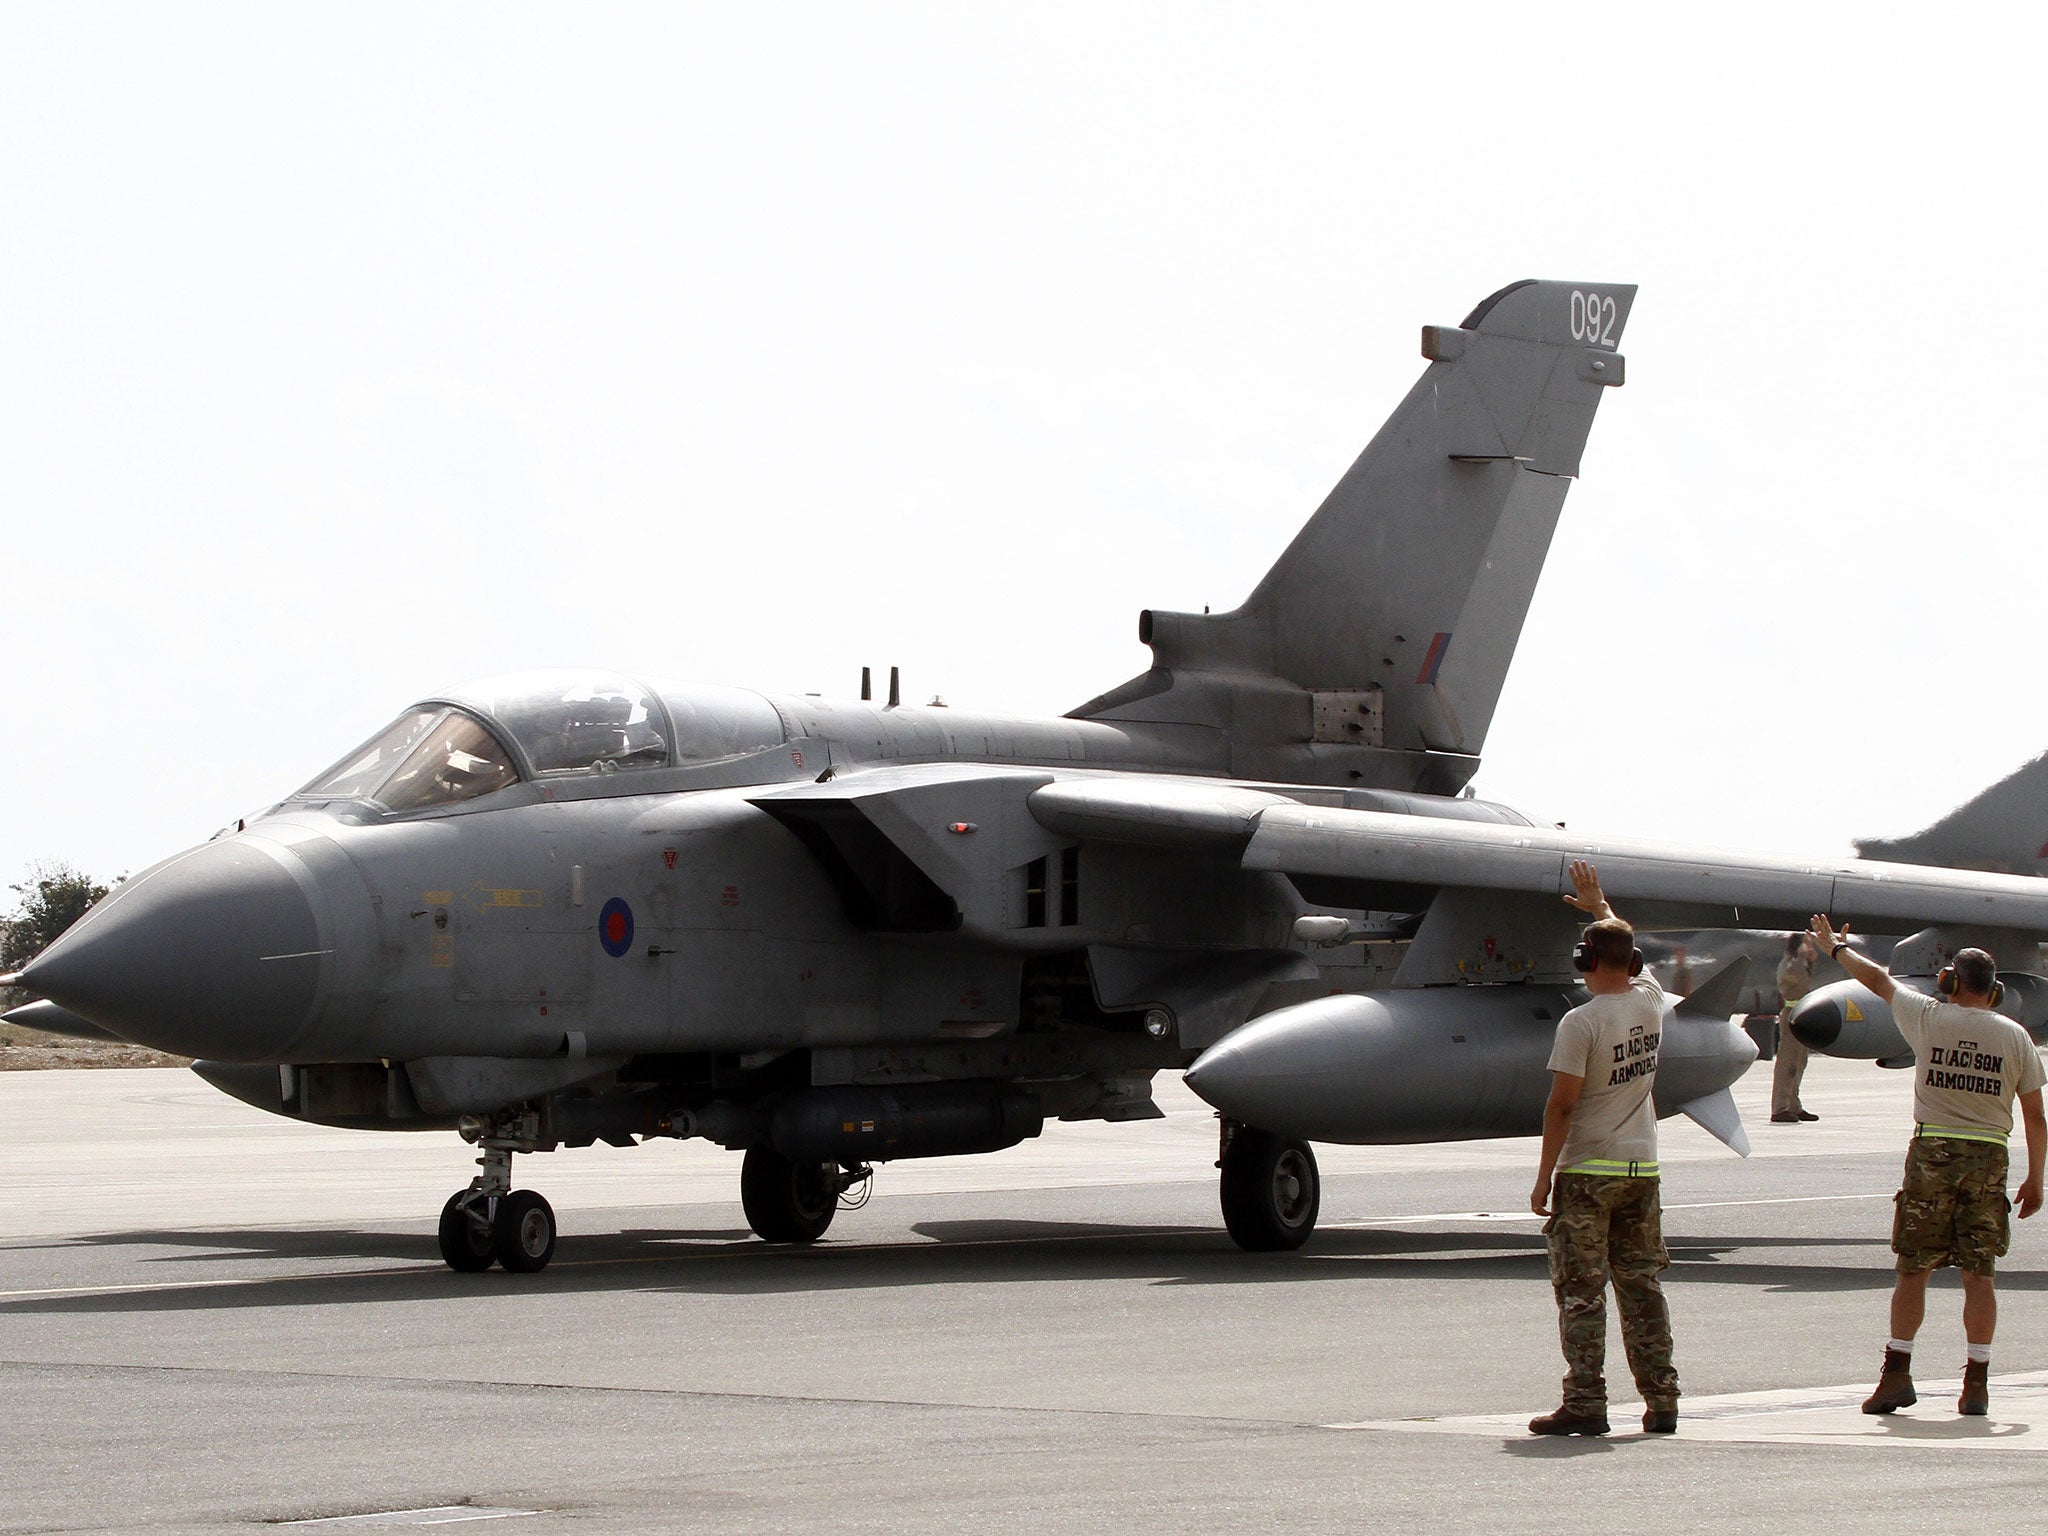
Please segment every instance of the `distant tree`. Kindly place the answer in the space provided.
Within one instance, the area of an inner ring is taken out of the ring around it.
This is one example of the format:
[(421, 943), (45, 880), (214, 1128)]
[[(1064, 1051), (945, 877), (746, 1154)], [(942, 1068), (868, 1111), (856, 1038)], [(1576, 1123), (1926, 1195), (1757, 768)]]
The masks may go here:
[(89, 877), (64, 863), (38, 863), (30, 866), (29, 878), (10, 887), (17, 897), (16, 909), (0, 921), (0, 972), (14, 972), (44, 950), (94, 903), (106, 895), (110, 887), (93, 882)]

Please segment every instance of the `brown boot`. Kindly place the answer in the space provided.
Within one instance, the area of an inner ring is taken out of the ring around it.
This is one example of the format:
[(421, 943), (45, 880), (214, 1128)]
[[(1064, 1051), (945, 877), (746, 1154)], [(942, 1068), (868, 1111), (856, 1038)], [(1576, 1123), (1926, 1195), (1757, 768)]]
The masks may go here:
[(1880, 1379), (1874, 1392), (1862, 1405), (1862, 1412), (1873, 1415), (1890, 1413), (1900, 1408), (1913, 1405), (1918, 1399), (1910, 1375), (1911, 1354), (1886, 1348)]
[(1554, 1412), (1531, 1419), (1528, 1426), (1530, 1434), (1542, 1436), (1557, 1436), (1572, 1435), (1597, 1436), (1609, 1433), (1610, 1425), (1604, 1411), (1595, 1414), (1579, 1413), (1563, 1406)]
[(1967, 1362), (1958, 1403), (1958, 1413), (1965, 1416), (1985, 1416), (1988, 1412), (1988, 1362)]

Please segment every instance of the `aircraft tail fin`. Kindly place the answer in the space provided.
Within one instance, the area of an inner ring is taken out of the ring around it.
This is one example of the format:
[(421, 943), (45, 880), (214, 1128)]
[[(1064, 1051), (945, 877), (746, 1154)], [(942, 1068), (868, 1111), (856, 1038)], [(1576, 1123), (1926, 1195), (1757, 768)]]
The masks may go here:
[(1143, 613), (1139, 636), (1155, 653), (1152, 670), (1073, 712), (1077, 717), (1206, 729), (1228, 738), (1232, 774), (1454, 793), (1472, 776), (1560, 511), (1604, 390), (1623, 383), (1625, 365), (1617, 347), (1635, 296), (1634, 286), (1523, 281), (1488, 297), (1458, 327), (1424, 327), (1425, 373), (1244, 603), (1226, 614)]
[(1854, 844), (1860, 857), (1902, 863), (2028, 875), (2048, 875), (2048, 754), (2041, 755), (1920, 831), (1905, 837), (1860, 839)]

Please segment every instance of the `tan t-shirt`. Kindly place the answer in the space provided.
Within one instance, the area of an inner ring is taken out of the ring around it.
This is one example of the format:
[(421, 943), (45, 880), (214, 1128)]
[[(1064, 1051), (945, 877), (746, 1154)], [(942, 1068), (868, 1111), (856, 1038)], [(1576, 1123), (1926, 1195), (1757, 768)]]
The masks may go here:
[(1559, 1172), (1654, 1177), (1657, 1173), (1656, 1119), (1652, 1098), (1665, 1002), (1658, 984), (1647, 973), (1633, 980), (1627, 992), (1596, 996), (1567, 1012), (1558, 1024), (1548, 1069), (1584, 1078), (1584, 1084), (1558, 1164)]
[(1891, 1002), (1895, 1021), (1916, 1056), (1914, 1114), (1919, 1125), (1934, 1135), (1949, 1130), (2004, 1141), (2013, 1126), (2012, 1104), (2018, 1094), (2042, 1088), (2047, 1074), (2030, 1034), (2016, 1022), (1988, 1010), (1963, 1007), (1899, 985)]

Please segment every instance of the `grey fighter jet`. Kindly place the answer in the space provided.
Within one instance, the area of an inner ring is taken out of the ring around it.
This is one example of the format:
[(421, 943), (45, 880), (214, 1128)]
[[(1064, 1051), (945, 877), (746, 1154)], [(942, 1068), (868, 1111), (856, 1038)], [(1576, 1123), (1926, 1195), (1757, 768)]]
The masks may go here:
[[(1964, 870), (2039, 874), (2048, 855), (2048, 754), (2041, 755), (1984, 789), (1919, 832), (1896, 838), (1862, 838), (1854, 843), (1859, 857)], [(1670, 990), (1685, 992), (1690, 988), (1675, 984), (1681, 952), (1694, 978), (1717, 971), (1739, 956), (1747, 962), (1739, 1006), (1750, 1014), (1776, 1015), (1782, 1006), (1774, 976), (1788, 937), (1784, 932), (1751, 930), (1721, 931), (1678, 930), (1643, 935), (1645, 961)], [(1851, 988), (1844, 994), (1858, 999), (1859, 1018), (1830, 1018), (1832, 1028), (1823, 1026), (1819, 1004), (1807, 1020), (1806, 1042), (1828, 1053), (1889, 1062), (1905, 1044), (1886, 1021), (1876, 1035), (1839, 1026), (1865, 1023), (1859, 1009), (1868, 992)], [(2040, 960), (2032, 934), (2017, 936), (2017, 945), (1998, 952), (2018, 970), (2039, 970)], [(1857, 949), (1879, 963), (1889, 965), (1899, 935), (1857, 934)], [(1939, 955), (1926, 952), (1926, 939), (1918, 934), (1900, 959), (1902, 975), (1943, 963)], [(1823, 956), (1814, 971), (1817, 990), (1846, 980), (1840, 966)], [(2014, 984), (2014, 1008), (2025, 984)]]
[[(1589, 857), (1628, 916), (1687, 928), (1788, 924), (1824, 908), (1841, 919), (2048, 926), (2048, 881), (1847, 861), (1835, 866), (1585, 837), (1464, 797), (1556, 522), (1602, 396), (1623, 381), (1629, 285), (1522, 281), (1483, 301), (1460, 325), (1424, 328), (1422, 378), (1239, 609), (1140, 615), (1151, 669), (1059, 719), (1027, 719), (565, 672), (492, 679), (421, 701), (269, 811), (130, 879), (25, 969), (19, 1023), (114, 1036), (193, 1056), (209, 1082), (277, 1114), (351, 1128), (453, 1130), (480, 1149), (481, 1172), (441, 1210), (441, 1251), (455, 1269), (539, 1270), (555, 1247), (553, 1212), (510, 1174), (518, 1153), (695, 1136), (743, 1151), (739, 1190), (752, 1229), (775, 1243), (817, 1240), (848, 1193), (886, 1159), (993, 1152), (1039, 1134), (1047, 1119), (1154, 1119), (1153, 1074), (1180, 1067), (1222, 1113), (1221, 1197), (1230, 1234), (1253, 1250), (1297, 1247), (1314, 1229), (1320, 1196), (1311, 1139), (1385, 1142), (1534, 1132), (1554, 1019), (1575, 1001), (1565, 866)], [(1717, 976), (1667, 1019), (1657, 1099), (1741, 1143), (1729, 1087), (1755, 1051), (1728, 1019), (1740, 976)]]

